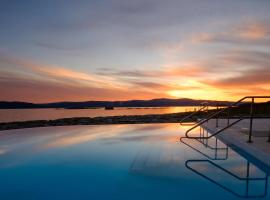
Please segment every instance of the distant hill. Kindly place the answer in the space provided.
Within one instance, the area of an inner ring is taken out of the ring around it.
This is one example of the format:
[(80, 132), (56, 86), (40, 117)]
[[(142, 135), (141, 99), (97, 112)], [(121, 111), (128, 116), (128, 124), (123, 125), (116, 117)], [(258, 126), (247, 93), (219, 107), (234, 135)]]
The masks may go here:
[(204, 102), (208, 102), (208, 104), (213, 106), (217, 105), (217, 103), (220, 105), (227, 105), (231, 103), (227, 101), (223, 101), (197, 100), (184, 98), (180, 99), (176, 99), (160, 98), (162, 99), (142, 100), (117, 101), (97, 101), (75, 102), (65, 102), (45, 103), (39, 104), (23, 102), (14, 102), (0, 101), (0, 109), (13, 109), (36, 108), (55, 108), (78, 109), (86, 108), (105, 107), (157, 107), (178, 106), (197, 106)]

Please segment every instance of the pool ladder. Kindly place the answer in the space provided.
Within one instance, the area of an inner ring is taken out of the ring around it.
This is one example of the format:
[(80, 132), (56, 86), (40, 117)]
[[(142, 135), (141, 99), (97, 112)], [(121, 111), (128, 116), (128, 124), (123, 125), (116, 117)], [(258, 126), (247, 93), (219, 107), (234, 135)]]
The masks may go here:
[[(254, 115), (254, 103), (255, 99), (270, 99), (270, 96), (246, 96), (237, 101), (237, 102), (233, 103), (225, 108), (221, 109), (217, 108), (217, 112), (211, 113), (204, 118), (196, 122), (193, 127), (192, 127), (186, 131), (185, 136), (186, 138), (195, 139), (208, 139), (213, 137), (217, 135), (227, 129), (238, 123), (244, 119), (248, 119), (250, 120), (249, 125), (248, 143), (252, 143), (253, 120), (255, 118)], [(189, 133), (196, 128), (202, 126), (212, 119), (216, 119), (216, 128), (220, 127), (219, 126), (219, 118), (221, 115), (226, 116), (225, 119), (227, 119), (227, 125), (224, 127), (218, 130), (214, 133), (208, 136), (190, 136)], [(239, 107), (239, 105), (242, 105), (244, 100), (248, 100), (249, 98), (252, 102), (247, 102), (245, 103), (250, 103), (250, 114), (246, 116), (240, 116), (242, 115), (237, 116), (231, 115), (231, 109)], [(269, 132), (268, 139), (267, 141), (270, 142), (270, 130)], [(194, 112), (192, 116), (198, 114), (198, 112)], [(231, 122), (231, 119), (236, 119), (235, 121)], [(185, 118), (181, 120), (181, 122), (186, 118), (188, 117), (185, 117)]]
[[(199, 120), (195, 124), (194, 122), (192, 127), (186, 131), (185, 136), (180, 138), (180, 141), (206, 157), (209, 160), (186, 160), (185, 166), (192, 171), (197, 174), (220, 187), (234, 195), (241, 198), (263, 198), (267, 196), (268, 180), (269, 172), (265, 172), (265, 176), (258, 178), (253, 178), (249, 176), (250, 170), (250, 163), (251, 162), (247, 161), (247, 166), (246, 177), (244, 178), (238, 176), (232, 172), (224, 168), (215, 162), (214, 161), (220, 162), (222, 160), (228, 160), (228, 145), (224, 148), (217, 147), (217, 145), (213, 147), (208, 144), (208, 140), (212, 138), (227, 129), (238, 123), (244, 119), (249, 119), (249, 129), (248, 142), (252, 142), (252, 136), (254, 113), (254, 99), (270, 99), (270, 96), (247, 96), (225, 108), (221, 109), (217, 107), (217, 111), (208, 113), (207, 109), (207, 114), (204, 118)], [(220, 170), (239, 181), (244, 181), (246, 189), (244, 194), (239, 193), (228, 187), (220, 183), (216, 180), (201, 172), (192, 166), (193, 163), (207, 163)], [(205, 135), (205, 129), (201, 127), (209, 122), (210, 119), (216, 119), (216, 128), (220, 127), (219, 126), (219, 120), (220, 116), (227, 119), (227, 124), (224, 128), (219, 129), (214, 133), (209, 136), (208, 132)], [(233, 116), (230, 112), (232, 108), (236, 108), (243, 103), (243, 101), (251, 98), (250, 107), (250, 114), (247, 116)], [(205, 147), (215, 151), (215, 156), (213, 157), (210, 156), (184, 141), (184, 139), (193, 139), (201, 143)], [(263, 181), (264, 185), (262, 194), (255, 195), (249, 193), (250, 187), (250, 182), (254, 181)], [(200, 127), (200, 136), (190, 136), (189, 133), (197, 127)], [(225, 158), (221, 158), (217, 156), (217, 152), (220, 150), (225, 150)], [(193, 113), (186, 117), (182, 119), (180, 125), (185, 120), (189, 118), (198, 114), (201, 110)], [(269, 131), (268, 142), (270, 142), (270, 133)], [(233, 121), (230, 119), (236, 119)], [(217, 137), (216, 140), (216, 145), (217, 143)]]

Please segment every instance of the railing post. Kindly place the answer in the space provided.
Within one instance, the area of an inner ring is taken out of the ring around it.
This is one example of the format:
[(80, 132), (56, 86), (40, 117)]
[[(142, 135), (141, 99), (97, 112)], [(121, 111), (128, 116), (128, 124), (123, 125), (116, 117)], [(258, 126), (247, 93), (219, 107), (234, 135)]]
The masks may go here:
[[(206, 115), (208, 115), (209, 108), (207, 104), (206, 111)], [(208, 120), (206, 122), (208, 125)]]
[[(219, 125), (218, 118), (218, 114), (216, 117), (216, 129)], [(219, 108), (219, 107), (217, 103), (217, 113)]]
[(217, 142), (218, 142), (216, 137), (215, 144), (215, 159), (217, 159)]
[(204, 132), (204, 128), (202, 128), (202, 133), (203, 137), (202, 138), (203, 144), (204, 142), (205, 135)]
[(253, 113), (254, 115), (253, 111), (254, 97), (252, 97), (251, 105), (250, 110), (250, 126), (249, 133), (249, 137), (247, 142), (250, 143), (252, 143), (252, 138), (251, 140), (252, 136), (253, 122)]
[[(209, 133), (207, 129), (206, 132), (206, 136), (208, 139), (209, 134), (207, 133)], [(208, 147), (208, 140), (207, 138), (206, 141), (206, 147)]]
[(229, 118), (230, 112), (229, 114), (229, 110), (228, 108), (227, 115), (227, 126), (229, 126), (230, 120), (230, 116)]
[(268, 133), (268, 138), (267, 142), (270, 142), (270, 127)]

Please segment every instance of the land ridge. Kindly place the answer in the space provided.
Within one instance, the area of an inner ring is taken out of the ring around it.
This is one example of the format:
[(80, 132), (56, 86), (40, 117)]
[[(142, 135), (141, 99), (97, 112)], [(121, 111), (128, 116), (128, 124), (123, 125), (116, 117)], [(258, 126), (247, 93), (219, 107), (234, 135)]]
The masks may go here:
[(43, 103), (38, 103), (20, 102), (0, 101), (0, 109), (12, 109), (35, 108), (56, 108), (77, 109), (81, 109), (101, 107), (157, 107), (180, 106), (198, 106), (202, 103), (207, 101), (210, 106), (216, 106), (217, 104), (224, 105), (228, 105), (232, 102), (226, 101), (203, 100), (188, 99), (186, 98), (177, 99), (161, 98), (160, 99), (142, 100), (138, 100), (116, 101), (95, 101), (73, 102), (65, 102)]

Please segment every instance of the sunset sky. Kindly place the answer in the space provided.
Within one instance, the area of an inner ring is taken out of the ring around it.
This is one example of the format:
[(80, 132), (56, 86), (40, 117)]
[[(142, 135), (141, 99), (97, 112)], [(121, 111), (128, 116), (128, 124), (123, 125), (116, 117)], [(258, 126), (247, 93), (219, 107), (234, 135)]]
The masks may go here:
[(107, 100), (149, 99), (158, 98), (183, 98), (227, 100), (234, 100), (247, 95), (270, 95), (270, 0), (129, 0), (35, 0), (1, 0), (0, 17), (0, 100), (37, 102)]

